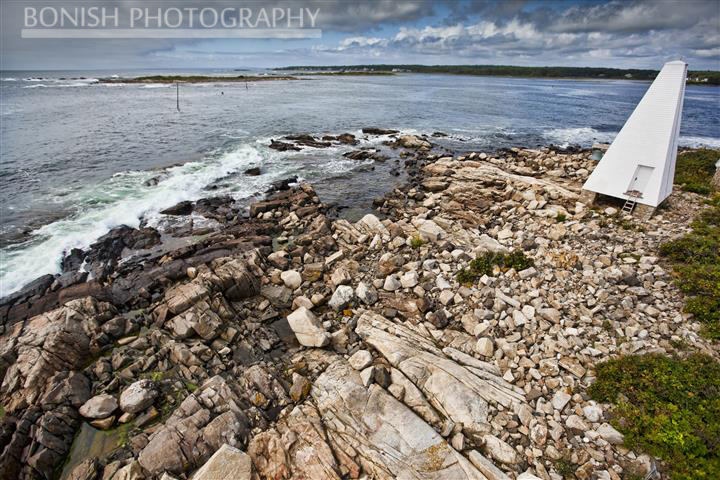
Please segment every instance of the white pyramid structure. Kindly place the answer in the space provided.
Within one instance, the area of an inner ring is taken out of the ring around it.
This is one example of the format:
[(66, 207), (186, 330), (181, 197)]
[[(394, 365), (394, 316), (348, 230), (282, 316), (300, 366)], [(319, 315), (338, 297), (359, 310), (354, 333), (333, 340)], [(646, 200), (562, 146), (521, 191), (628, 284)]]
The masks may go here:
[(673, 61), (665, 64), (607, 151), (583, 186), (583, 190), (632, 201), (652, 207), (657, 207), (672, 191), (687, 71), (687, 63), (680, 61)]

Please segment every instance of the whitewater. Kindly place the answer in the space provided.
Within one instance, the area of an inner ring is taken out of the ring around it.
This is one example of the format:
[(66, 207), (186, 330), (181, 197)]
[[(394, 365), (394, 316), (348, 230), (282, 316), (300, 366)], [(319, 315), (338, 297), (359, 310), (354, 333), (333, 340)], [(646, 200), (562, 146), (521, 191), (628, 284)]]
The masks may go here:
[[(161, 225), (160, 211), (181, 201), (228, 194), (247, 204), (275, 181), (295, 175), (316, 185), (323, 201), (349, 207), (370, 207), (373, 198), (385, 192), (400, 180), (389, 173), (394, 165), (350, 160), (341, 155), (352, 148), (306, 149), (300, 152), (277, 152), (268, 148), (269, 141), (289, 134), (308, 133), (317, 136), (350, 132), (360, 136), (360, 128), (373, 126), (429, 135), (439, 131), (447, 135), (434, 140), (453, 151), (478, 150), (490, 151), (511, 146), (584, 145), (612, 141), (650, 83), (627, 81), (581, 81), (409, 74), (384, 77), (320, 77), (294, 81), (259, 82), (251, 85), (225, 84), (182, 85), (180, 112), (176, 111), (176, 89), (134, 84), (101, 84), (98, 78), (135, 76), (159, 72), (0, 72), (1, 153), (0, 178), (0, 297), (11, 293), (42, 274), (59, 272), (61, 258), (72, 248), (85, 248), (116, 225)], [(720, 87), (687, 86), (680, 145), (720, 148)], [(262, 175), (255, 177), (242, 174), (247, 168), (260, 167)], [(209, 74), (233, 72), (188, 71), (171, 73)], [(356, 148), (378, 146), (366, 141)]]

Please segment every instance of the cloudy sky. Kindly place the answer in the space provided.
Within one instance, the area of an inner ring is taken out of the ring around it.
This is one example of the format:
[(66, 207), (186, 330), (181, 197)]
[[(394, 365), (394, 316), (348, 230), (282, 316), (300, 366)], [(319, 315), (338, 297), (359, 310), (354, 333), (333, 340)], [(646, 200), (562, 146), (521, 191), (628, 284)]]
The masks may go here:
[[(591, 0), (422, 1), (418, 0), (309, 0), (268, 2), (168, 0), (145, 2), (122, 0), (1, 0), (1, 69), (105, 69), (214, 67), (218, 68), (267, 67), (291, 65), (340, 65), (374, 63), (474, 64), (584, 66), (603, 66), (625, 68), (659, 68), (665, 61), (681, 58), (690, 63), (690, 69), (720, 69), (720, 0), (595, 1)], [(121, 9), (123, 20), (132, 7), (181, 7), (250, 8), (255, 12), (263, 8), (319, 9), (315, 27), (323, 30), (321, 38), (303, 39), (22, 39), (25, 7), (42, 7), (69, 8), (99, 6)]]

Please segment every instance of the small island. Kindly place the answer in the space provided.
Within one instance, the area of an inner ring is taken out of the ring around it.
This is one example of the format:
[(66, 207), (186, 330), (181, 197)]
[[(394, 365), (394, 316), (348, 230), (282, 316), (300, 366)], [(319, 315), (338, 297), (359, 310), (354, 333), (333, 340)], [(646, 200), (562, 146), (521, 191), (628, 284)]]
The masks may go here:
[(130, 78), (105, 78), (99, 79), (99, 83), (147, 84), (151, 83), (156, 84), (185, 83), (217, 83), (240, 82), (273, 81), (271, 80), (298, 80), (293, 76), (269, 75), (257, 75), (251, 76), (247, 75), (229, 76), (181, 75), (156, 75), (152, 76), (146, 76)]

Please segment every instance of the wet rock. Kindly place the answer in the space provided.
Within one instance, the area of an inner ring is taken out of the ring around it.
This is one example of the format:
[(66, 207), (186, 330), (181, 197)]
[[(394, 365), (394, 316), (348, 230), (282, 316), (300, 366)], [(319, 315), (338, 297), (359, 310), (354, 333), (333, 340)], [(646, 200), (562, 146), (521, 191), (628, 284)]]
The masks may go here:
[(398, 138), (398, 143), (404, 147), (409, 148), (417, 149), (418, 148), (430, 148), (432, 144), (414, 135), (403, 135)]
[(286, 191), (290, 189), (291, 184), (297, 183), (298, 177), (295, 176), (280, 180), (272, 183), (270, 188), (268, 189), (267, 193), (271, 193), (275, 192)]
[(300, 145), (315, 148), (326, 148), (331, 146), (330, 142), (319, 141), (310, 135), (304, 134), (299, 135), (292, 135), (284, 137), (285, 139), (294, 141), (296, 145)]
[(90, 422), (91, 425), (96, 428), (101, 430), (105, 430), (109, 429), (114, 425), (115, 421), (115, 416), (111, 416), (101, 419), (97, 419)]
[(302, 149), (296, 146), (291, 143), (283, 142), (272, 139), (270, 144), (269, 148), (279, 151), (299, 151)]
[(397, 130), (385, 129), (374, 127), (367, 127), (362, 129), (363, 134), (374, 135), (390, 135), (398, 133), (398, 131)]
[(166, 215), (175, 215), (179, 216), (184, 215), (190, 215), (193, 210), (193, 203), (190, 201), (182, 201), (175, 205), (166, 209), (160, 211), (159, 213)]
[(253, 167), (248, 169), (247, 169), (243, 172), (245, 175), (252, 176), (257, 176), (261, 175), (261, 171), (260, 167)]

